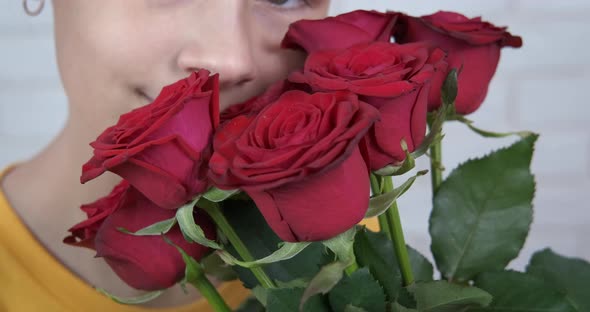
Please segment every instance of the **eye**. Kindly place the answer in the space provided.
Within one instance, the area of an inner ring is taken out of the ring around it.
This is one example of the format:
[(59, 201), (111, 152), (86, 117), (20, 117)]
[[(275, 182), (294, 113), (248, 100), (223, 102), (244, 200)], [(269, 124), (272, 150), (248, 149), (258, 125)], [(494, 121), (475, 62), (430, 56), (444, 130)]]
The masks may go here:
[(284, 9), (294, 9), (299, 8), (304, 6), (308, 6), (308, 1), (306, 0), (266, 0), (270, 5)]

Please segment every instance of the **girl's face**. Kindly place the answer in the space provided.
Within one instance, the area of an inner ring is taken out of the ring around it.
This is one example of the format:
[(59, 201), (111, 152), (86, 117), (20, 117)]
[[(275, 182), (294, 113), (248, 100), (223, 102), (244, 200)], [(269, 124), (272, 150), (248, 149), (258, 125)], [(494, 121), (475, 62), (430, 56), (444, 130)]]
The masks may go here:
[(111, 123), (122, 113), (151, 102), (158, 94), (161, 88), (186, 76), (193, 70), (204, 68), (220, 74), (221, 109), (259, 93), (269, 84), (287, 75), (289, 71), (300, 65), (303, 59), (301, 53), (280, 49), (280, 43), (290, 23), (300, 19), (313, 19), (325, 17), (330, 0), (113, 0), (87, 1), (53, 0), (55, 19), (55, 33), (59, 68), (63, 83), (71, 105), (71, 117), (82, 118), (84, 123), (101, 119), (101, 127), (106, 122)]

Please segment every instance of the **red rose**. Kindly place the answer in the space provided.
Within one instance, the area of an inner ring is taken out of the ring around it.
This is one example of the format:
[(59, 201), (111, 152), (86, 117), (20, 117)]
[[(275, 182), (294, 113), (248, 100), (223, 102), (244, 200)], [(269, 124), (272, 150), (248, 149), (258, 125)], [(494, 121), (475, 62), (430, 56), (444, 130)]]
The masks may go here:
[(275, 101), (284, 93), (290, 90), (297, 89), (290, 81), (283, 80), (269, 86), (262, 94), (253, 97), (241, 103), (233, 105), (221, 112), (220, 123), (225, 123), (225, 122), (242, 115), (246, 115), (257, 114), (269, 104)]
[(177, 208), (207, 188), (206, 169), (213, 130), (217, 126), (219, 117), (218, 88), (218, 75), (210, 77), (208, 71), (202, 70), (184, 79), (164, 88), (155, 101), (121, 116), (117, 124), (105, 130), (91, 145), (94, 149), (94, 155), (83, 167), (81, 182), (84, 183), (95, 178), (108, 170), (122, 177), (160, 207), (171, 209)]
[(79, 208), (87, 214), (88, 219), (81, 222), (69, 229), (70, 235), (63, 240), (64, 243), (75, 246), (79, 246), (94, 249), (94, 239), (99, 228), (105, 219), (115, 211), (123, 195), (130, 185), (124, 180), (115, 187), (109, 195), (89, 204), (83, 205)]
[(374, 11), (358, 10), (333, 17), (329, 17), (321, 20), (300, 20), (290, 25), (289, 29), (282, 42), (282, 48), (300, 49), (301, 48), (309, 53), (321, 50), (346, 48), (359, 43), (364, 43), (378, 41), (390, 42), (394, 26), (397, 18), (397, 14), (385, 13)]
[(311, 95), (302, 91), (289, 91), (264, 109), (256, 116), (240, 116), (228, 122), (216, 134), (214, 140), (214, 153), (210, 161), (210, 176), (215, 185), (224, 189), (242, 188), (253, 199), (268, 223), (278, 236), (285, 241), (313, 241), (329, 239), (349, 229), (362, 219), (368, 207), (369, 190), (368, 169), (360, 151), (359, 142), (378, 117), (378, 112), (371, 106), (358, 100), (357, 96), (349, 92), (319, 93)]
[[(157, 222), (175, 217), (175, 211), (160, 208), (150, 201), (133, 187), (129, 187), (122, 197), (118, 207), (106, 218), (96, 234), (95, 247), (98, 257), (103, 257), (116, 274), (129, 285), (137, 289), (148, 290), (154, 290), (168, 288), (184, 277), (185, 264), (181, 255), (175, 247), (170, 245), (160, 236), (136, 236), (121, 232), (118, 228), (124, 228), (131, 231), (136, 231)], [(190, 243), (185, 240), (178, 226), (174, 226), (166, 235), (173, 242), (184, 250), (191, 256), (198, 260), (210, 251), (207, 247), (194, 243)], [(201, 226), (208, 238), (215, 239), (215, 231), (211, 220), (203, 213), (199, 211), (195, 217), (196, 222)]]
[(290, 74), (289, 81), (308, 84), (314, 91), (327, 91), (348, 90), (359, 95), (361, 100), (370, 104), (379, 109), (381, 118), (370, 131), (367, 137), (371, 170), (378, 170), (389, 164), (395, 164), (405, 160), (405, 154), (400, 145), (402, 138), (406, 141), (409, 150), (413, 151), (424, 139), (426, 130), (427, 101), (431, 80), (442, 81), (444, 77), (442, 73), (447, 69), (443, 51), (423, 43), (401, 45), (383, 42), (375, 42), (356, 45), (347, 49), (318, 51), (309, 55), (302, 71)]
[[(396, 40), (401, 43), (424, 41), (431, 41), (448, 53), (449, 68), (455, 68), (461, 70), (458, 79), (458, 93), (455, 103), (456, 111), (461, 114), (468, 114), (477, 110), (484, 100), (486, 96), (489, 84), (495, 73), (499, 61), (501, 48), (506, 46), (515, 47), (522, 47), (522, 39), (507, 32), (505, 27), (497, 27), (478, 18), (470, 19), (460, 14), (441, 11), (435, 14), (418, 18), (409, 16), (400, 16), (404, 27), (397, 30)], [(429, 111), (435, 110), (441, 105), (440, 90), (441, 85), (434, 85), (429, 100)]]

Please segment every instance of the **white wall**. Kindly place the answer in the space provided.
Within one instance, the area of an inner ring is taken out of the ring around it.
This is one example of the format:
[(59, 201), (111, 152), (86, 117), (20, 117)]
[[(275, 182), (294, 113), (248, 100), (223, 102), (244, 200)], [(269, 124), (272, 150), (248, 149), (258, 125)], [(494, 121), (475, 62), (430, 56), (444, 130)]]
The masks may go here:
[[(491, 87), (489, 96), (481, 109), (470, 117), (481, 127), (504, 131), (527, 129), (541, 133), (533, 166), (538, 182), (537, 198), (535, 202), (535, 221), (524, 251), (513, 266), (522, 267), (534, 250), (549, 246), (562, 253), (590, 259), (590, 242), (585, 238), (590, 237), (590, 214), (586, 196), (590, 188), (590, 133), (586, 125), (590, 120), (590, 107), (586, 100), (586, 92), (590, 85), (590, 60), (587, 56), (590, 49), (590, 20), (586, 18), (590, 12), (590, 1), (584, 0), (553, 1), (545, 0), (406, 0), (402, 1), (382, 0), (333, 0), (333, 13), (361, 8), (370, 9), (391, 9), (416, 15), (431, 13), (439, 9), (454, 10), (471, 16), (479, 15), (499, 25), (509, 25), (512, 32), (523, 37), (525, 45), (521, 50), (504, 49), (499, 70)], [(22, 11), (21, 0), (3, 1), (0, 11), (0, 167), (15, 161), (25, 159), (42, 148), (59, 130), (66, 117), (66, 100), (60, 85), (54, 58), (50, 6), (39, 17), (29, 18)], [(429, 178), (425, 177), (399, 202), (409, 243), (428, 253), (427, 221), (429, 210)], [(483, 139), (471, 134), (458, 125), (451, 124), (446, 127), (444, 158), (446, 168), (452, 168), (464, 159), (481, 155), (492, 149), (509, 144), (511, 139)], [(422, 161), (419, 166), (427, 169), (427, 163)]]

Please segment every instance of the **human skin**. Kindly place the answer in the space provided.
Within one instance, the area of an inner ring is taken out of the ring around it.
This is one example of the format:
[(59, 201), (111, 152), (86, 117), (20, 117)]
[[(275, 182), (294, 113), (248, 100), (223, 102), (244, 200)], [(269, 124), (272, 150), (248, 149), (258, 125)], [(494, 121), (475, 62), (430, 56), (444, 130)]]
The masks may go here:
[[(2, 182), (2, 187), (15, 210), (36, 237), (56, 259), (90, 285), (100, 287), (122, 296), (133, 296), (139, 293), (123, 283), (102, 260), (93, 258), (95, 252), (82, 248), (73, 248), (62, 243), (68, 228), (86, 217), (79, 207), (107, 194), (120, 179), (115, 175), (107, 174), (84, 185), (79, 184), (81, 167), (91, 156), (92, 151), (88, 144), (106, 127), (115, 123), (119, 115), (150, 102), (163, 86), (179, 80), (198, 68), (205, 68), (220, 74), (220, 101), (222, 109), (257, 94), (272, 82), (285, 77), (293, 69), (302, 64), (303, 56), (298, 52), (280, 49), (280, 42), (290, 23), (297, 20), (322, 18), (326, 15), (330, 0), (117, 0), (85, 1), (53, 0), (54, 24), (58, 67), (63, 85), (68, 98), (69, 114), (63, 130), (44, 150), (29, 160), (19, 164)], [(179, 305), (194, 300), (198, 295), (194, 291), (187, 297), (176, 287), (148, 305), (156, 307)]]

